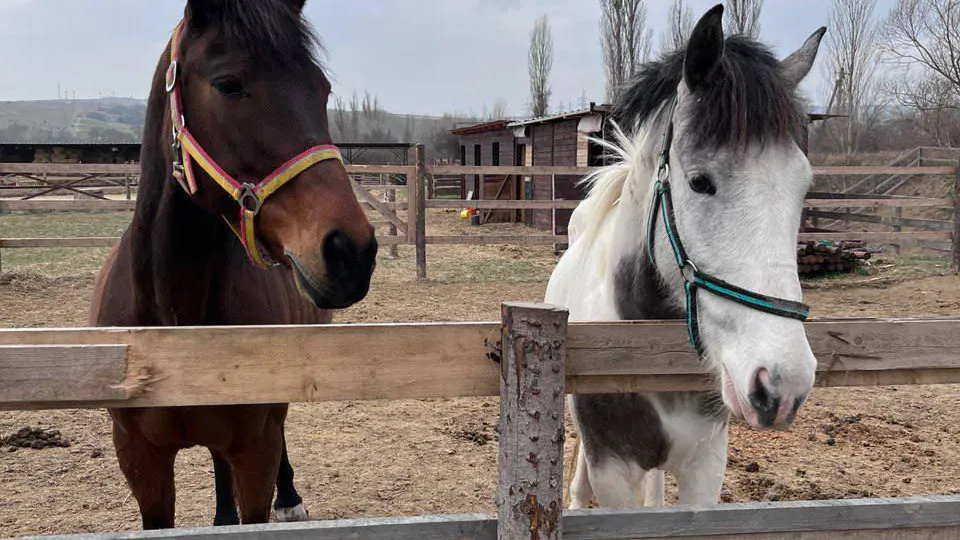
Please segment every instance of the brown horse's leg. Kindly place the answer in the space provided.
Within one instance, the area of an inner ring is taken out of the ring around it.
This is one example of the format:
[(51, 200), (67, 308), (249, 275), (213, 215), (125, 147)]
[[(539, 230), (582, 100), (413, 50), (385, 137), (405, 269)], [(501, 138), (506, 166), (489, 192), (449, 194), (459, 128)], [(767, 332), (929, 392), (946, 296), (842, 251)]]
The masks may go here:
[(140, 509), (144, 529), (174, 528), (175, 508), (174, 464), (177, 451), (176, 447), (160, 447), (152, 445), (139, 433), (126, 431), (114, 421), (113, 437), (120, 468), (124, 474)]
[(296, 490), (293, 482), (294, 476), (294, 471), (289, 460), (284, 429), (281, 425), (282, 450), (276, 485), (277, 489), (277, 496), (274, 505), (277, 522), (286, 522), (305, 521), (309, 519), (309, 515), (302, 503), (302, 499)]
[(221, 454), (215, 451), (211, 450), (214, 466), (216, 501), (216, 511), (213, 526), (232, 525), (236, 525), (240, 523), (239, 517), (237, 511), (236, 501), (234, 493), (234, 484), (232, 472), (229, 464)]
[(227, 457), (234, 475), (242, 524), (263, 523), (269, 522), (271, 505), (282, 452), (282, 436), (279, 423), (267, 422), (262, 438), (252, 440), (241, 448), (232, 449)]

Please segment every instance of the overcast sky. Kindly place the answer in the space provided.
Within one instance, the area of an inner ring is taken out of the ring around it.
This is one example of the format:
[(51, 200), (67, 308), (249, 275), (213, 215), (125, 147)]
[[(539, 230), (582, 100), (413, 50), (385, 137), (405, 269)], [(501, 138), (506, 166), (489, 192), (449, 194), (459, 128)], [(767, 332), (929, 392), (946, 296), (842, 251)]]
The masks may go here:
[[(576, 108), (584, 95), (587, 101), (603, 102), (604, 84), (598, 33), (599, 9), (597, 0), (307, 0), (306, 13), (325, 44), (335, 92), (347, 95), (355, 90), (376, 93), (384, 107), (392, 112), (418, 114), (478, 113), (501, 97), (507, 101), (511, 115), (526, 114), (528, 98), (526, 58), (530, 29), (538, 16), (549, 15), (555, 46), (551, 107)], [(151, 75), (173, 27), (183, 13), (183, 0), (0, 0), (0, 100), (55, 99), (60, 95), (81, 98), (109, 96), (146, 98)], [(827, 23), (831, 0), (766, 0), (761, 21), (761, 38), (781, 57), (795, 50), (814, 29)], [(667, 20), (668, 0), (647, 0), (655, 43)], [(815, 99), (823, 92), (824, 79), (820, 60), (802, 88)], [(697, 18), (718, 0), (687, 0)], [(878, 0), (877, 12), (884, 16), (895, 0)]]

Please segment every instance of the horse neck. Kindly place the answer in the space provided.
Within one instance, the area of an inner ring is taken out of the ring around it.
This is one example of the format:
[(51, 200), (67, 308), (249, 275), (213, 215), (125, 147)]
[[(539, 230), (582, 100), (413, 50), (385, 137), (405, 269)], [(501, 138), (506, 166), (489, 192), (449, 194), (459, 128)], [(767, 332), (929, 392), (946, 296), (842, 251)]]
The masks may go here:
[(141, 156), (141, 176), (136, 209), (129, 232), (134, 276), (135, 300), (141, 313), (151, 322), (164, 325), (197, 324), (204, 320), (207, 298), (212, 291), (213, 279), (224, 264), (224, 243), (228, 241), (226, 227), (213, 216), (196, 205), (172, 178), (172, 163), (165, 151), (170, 146), (169, 117), (164, 81), (167, 62), (161, 62), (155, 75), (148, 105)]
[(610, 269), (617, 311), (622, 319), (631, 320), (680, 318), (684, 316), (683, 308), (676, 306), (662, 282), (655, 263), (650, 257), (646, 247), (651, 205), (654, 194), (652, 187), (656, 174), (662, 136), (668, 121), (667, 116), (661, 112), (639, 128), (637, 133), (625, 148), (630, 169), (615, 216), (614, 234), (610, 236), (612, 243)]

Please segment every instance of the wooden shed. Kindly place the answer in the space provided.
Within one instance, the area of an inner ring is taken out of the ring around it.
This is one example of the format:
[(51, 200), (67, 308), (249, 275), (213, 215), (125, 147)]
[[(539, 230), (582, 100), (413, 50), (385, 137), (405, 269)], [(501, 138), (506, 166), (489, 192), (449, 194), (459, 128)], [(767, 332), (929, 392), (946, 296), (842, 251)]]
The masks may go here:
[[(610, 106), (591, 103), (588, 108), (545, 117), (515, 122), (509, 125), (518, 144), (527, 148), (525, 166), (574, 166), (585, 167), (602, 165), (602, 147), (588, 141), (589, 137), (602, 138), (604, 126), (610, 112)], [(523, 178), (523, 200), (582, 200), (586, 193), (577, 184), (582, 177), (573, 175), (536, 175)], [(565, 235), (572, 210), (535, 210), (523, 212), (522, 219), (528, 226), (561, 235)]]
[[(459, 137), (461, 166), (506, 166), (523, 165), (526, 160), (526, 146), (514, 137), (513, 130), (509, 128), (510, 120), (498, 120), (466, 126), (452, 130), (453, 134)], [(471, 198), (477, 200), (517, 200), (521, 198), (521, 184), (516, 175), (469, 175), (464, 178), (461, 198)], [(481, 212), (481, 222), (513, 222), (518, 220), (519, 211), (511, 210), (500, 210)]]

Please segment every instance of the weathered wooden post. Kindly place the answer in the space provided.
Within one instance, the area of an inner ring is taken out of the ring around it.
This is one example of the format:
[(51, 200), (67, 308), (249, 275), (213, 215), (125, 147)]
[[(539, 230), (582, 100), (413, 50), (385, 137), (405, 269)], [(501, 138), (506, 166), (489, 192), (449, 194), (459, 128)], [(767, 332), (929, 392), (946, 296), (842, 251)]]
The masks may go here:
[(415, 212), (415, 221), (414, 226), (417, 273), (417, 280), (426, 279), (426, 243), (425, 220), (426, 205), (425, 196), (426, 167), (425, 156), (425, 148), (423, 144), (417, 144), (415, 149), (416, 163), (416, 185), (409, 188), (415, 191), (408, 193), (408, 213)]
[[(388, 181), (385, 193), (385, 201), (392, 210), (396, 211), (396, 205), (392, 203), (396, 203), (396, 190), (392, 188)], [(396, 240), (398, 236), (398, 227), (392, 222), (390, 222), (388, 230), (388, 235), (391, 239)], [(398, 246), (396, 243), (392, 243), (388, 248), (389, 256), (392, 258), (398, 258)]]
[(500, 423), (498, 465), (498, 540), (559, 540), (562, 535), (562, 524), (565, 348), (568, 312), (554, 306), (505, 302), (502, 306), (502, 342), (500, 393)]
[(954, 230), (952, 242), (952, 265), (954, 270), (960, 272), (960, 159), (957, 160), (957, 168), (955, 172), (955, 181), (953, 197), (954, 197)]

